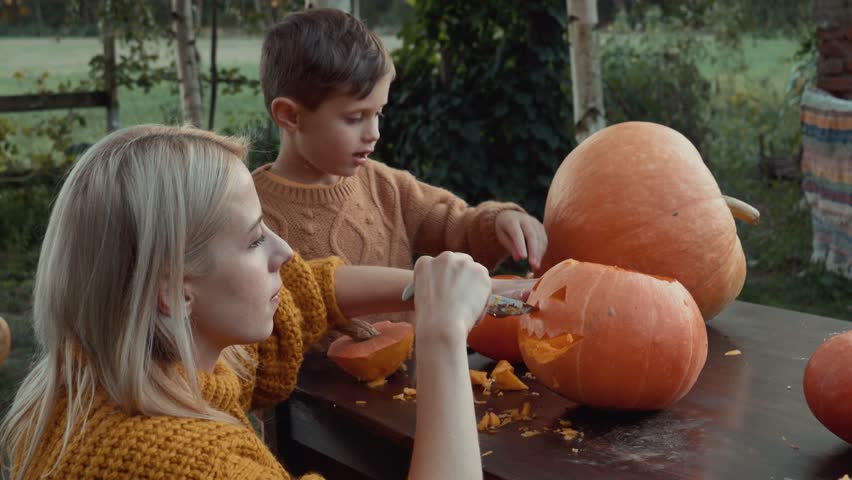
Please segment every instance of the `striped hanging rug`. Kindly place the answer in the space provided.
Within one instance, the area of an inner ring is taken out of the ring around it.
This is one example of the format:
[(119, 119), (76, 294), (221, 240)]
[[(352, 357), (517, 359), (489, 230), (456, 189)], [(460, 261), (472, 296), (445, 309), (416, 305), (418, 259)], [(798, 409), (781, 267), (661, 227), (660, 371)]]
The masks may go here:
[(852, 279), (852, 101), (839, 98), (819, 89), (810, 88), (803, 95), (801, 104), (803, 189), (811, 211), (813, 234), (813, 250), (812, 261), (825, 263), (827, 269)]

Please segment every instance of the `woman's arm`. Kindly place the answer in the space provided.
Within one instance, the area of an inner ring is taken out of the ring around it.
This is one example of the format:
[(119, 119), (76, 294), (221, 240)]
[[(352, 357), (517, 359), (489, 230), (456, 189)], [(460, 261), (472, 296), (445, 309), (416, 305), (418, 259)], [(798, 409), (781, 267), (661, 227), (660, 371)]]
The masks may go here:
[(464, 479), (482, 479), (482, 470), (472, 391), (470, 384), (466, 351), (466, 336), (476, 320), (482, 316), (491, 284), (487, 270), (465, 254), (445, 253), (436, 258), (421, 257), (415, 267), (416, 287), (415, 334), (417, 366), (416, 372), (417, 388), (416, 430), (409, 478), (414, 480), (443, 478)]
[(335, 271), (335, 296), (339, 309), (348, 319), (364, 315), (408, 311), (414, 309), (414, 302), (410, 300), (405, 302), (401, 301), (401, 295), (406, 285), (412, 281), (414, 273), (410, 270), (386, 267), (367, 266), (342, 266)]
[[(342, 266), (335, 271), (335, 296), (341, 312), (348, 318), (364, 315), (414, 310), (414, 301), (401, 301), (402, 290), (413, 280), (413, 271), (388, 267), (366, 266)], [(525, 300), (537, 279), (533, 279), (494, 279), (492, 283), (493, 293)]]

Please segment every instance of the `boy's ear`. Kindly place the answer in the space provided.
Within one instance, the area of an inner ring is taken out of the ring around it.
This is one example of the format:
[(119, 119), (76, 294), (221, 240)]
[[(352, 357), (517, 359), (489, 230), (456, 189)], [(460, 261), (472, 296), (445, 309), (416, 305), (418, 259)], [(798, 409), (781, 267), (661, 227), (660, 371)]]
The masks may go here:
[(276, 97), (271, 103), (271, 111), (273, 119), (278, 126), (292, 133), (298, 128), (301, 110), (301, 106), (291, 98), (287, 97)]

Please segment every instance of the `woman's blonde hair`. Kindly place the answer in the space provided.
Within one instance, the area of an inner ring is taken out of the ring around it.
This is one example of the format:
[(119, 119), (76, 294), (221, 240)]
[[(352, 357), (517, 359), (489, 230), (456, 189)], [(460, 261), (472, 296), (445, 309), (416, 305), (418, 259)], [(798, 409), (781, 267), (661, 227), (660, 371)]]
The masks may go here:
[[(117, 131), (92, 146), (73, 166), (59, 193), (51, 213), (38, 264), (33, 299), (33, 319), (38, 351), (34, 366), (24, 380), (0, 429), (3, 463), (12, 476), (23, 478), (30, 467), (43, 436), (57, 412), (52, 411), (59, 398), (66, 398), (68, 407), (62, 453), (76, 429), (84, 428), (96, 385), (125, 412), (132, 414), (177, 416), (239, 422), (228, 414), (214, 409), (204, 400), (195, 373), (197, 369), (190, 324), (184, 307), (183, 278), (204, 274), (214, 268), (207, 245), (221, 227), (235, 168), (243, 161), (248, 147), (242, 141), (187, 127), (143, 125)], [(250, 361), (242, 347), (231, 347), (224, 352), (223, 359), (242, 377)], [(158, 291), (166, 281), (171, 315), (163, 315), (158, 308)]]

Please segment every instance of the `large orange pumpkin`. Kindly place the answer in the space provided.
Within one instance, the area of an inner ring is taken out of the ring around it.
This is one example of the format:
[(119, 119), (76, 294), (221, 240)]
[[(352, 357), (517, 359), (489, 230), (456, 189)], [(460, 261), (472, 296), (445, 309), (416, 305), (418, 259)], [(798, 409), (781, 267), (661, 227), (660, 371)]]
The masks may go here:
[(8, 325), (4, 319), (0, 316), (0, 365), (2, 365), (9, 354), (11, 346), (11, 334)]
[(689, 392), (705, 363), (707, 354), (707, 334), (699, 309), (687, 290), (677, 281), (603, 265), (566, 260), (545, 273), (530, 293), (528, 302), (539, 307), (538, 311), (522, 316), (519, 331), (519, 342), (524, 362), (539, 381), (572, 401), (599, 408), (631, 410), (654, 410), (668, 407)]
[(847, 442), (852, 443), (852, 330), (830, 338), (817, 348), (807, 363), (803, 379), (803, 389), (808, 406), (816, 418), (829, 430)]
[(706, 321), (715, 316), (740, 293), (745, 280), (746, 262), (732, 215), (756, 224), (759, 214), (753, 207), (722, 195), (714, 178), (691, 142), (675, 130), (658, 124), (642, 122), (625, 122), (600, 130), (583, 142), (565, 158), (555, 175), (548, 193), (543, 221), (550, 241), (542, 263), (541, 272), (568, 258), (616, 266), (645, 273), (675, 278), (690, 291)]
[(405, 360), (411, 357), (413, 349), (414, 331), (411, 324), (400, 322), (381, 321), (371, 325), (380, 333), (369, 340), (358, 341), (347, 335), (342, 336), (331, 343), (327, 352), (328, 356), (342, 369), (359, 380), (368, 381), (383, 379), (398, 370)]
[[(506, 360), (511, 363), (518, 363), (522, 361), (521, 353), (519, 348), (517, 335), (520, 316), (511, 316), (498, 318), (491, 315), (485, 315), (470, 331), (467, 338), (467, 342), (470, 347), (479, 353), (495, 360)], [(502, 279), (522, 279), (522, 277), (511, 275), (498, 275), (493, 278)]]

